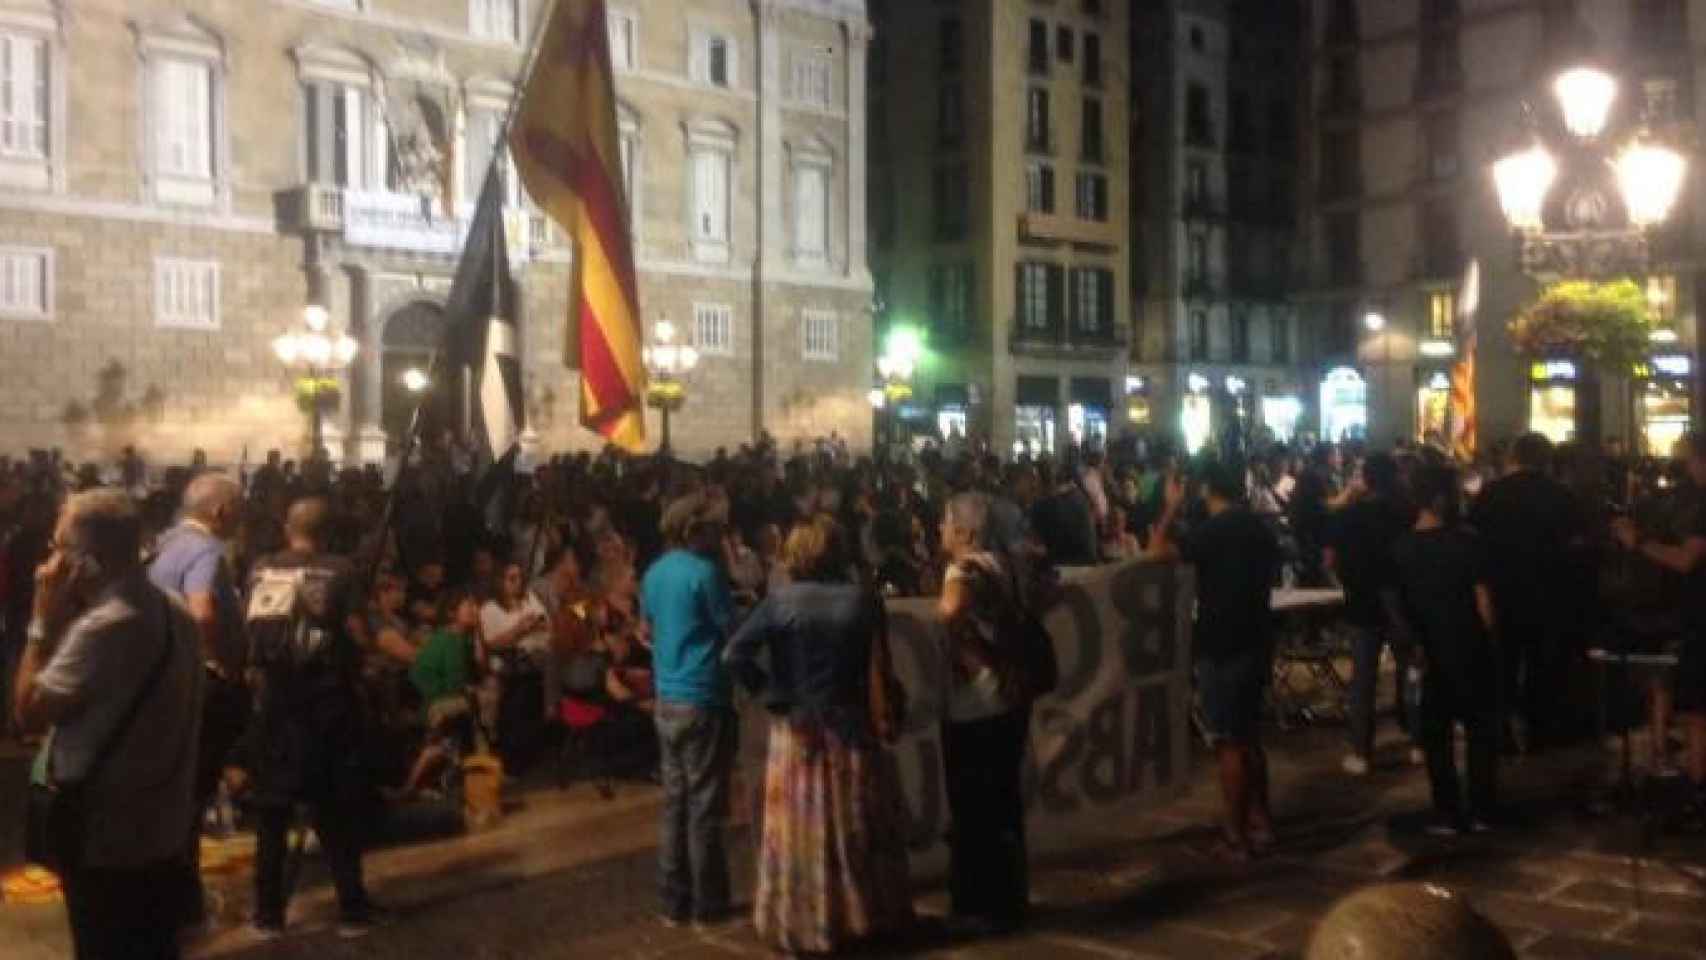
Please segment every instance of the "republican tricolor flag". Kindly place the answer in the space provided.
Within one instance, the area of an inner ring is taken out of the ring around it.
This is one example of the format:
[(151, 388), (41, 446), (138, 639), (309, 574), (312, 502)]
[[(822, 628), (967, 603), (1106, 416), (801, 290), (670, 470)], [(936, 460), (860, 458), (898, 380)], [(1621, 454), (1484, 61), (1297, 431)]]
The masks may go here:
[(518, 171), (531, 196), (572, 238), (575, 259), (568, 322), (578, 330), (582, 423), (625, 449), (638, 452), (644, 445), (643, 401), (645, 386), (635, 268), (624, 193), (615, 110), (615, 95), (604, 0), (559, 0), (544, 33), (510, 133), (510, 144)]

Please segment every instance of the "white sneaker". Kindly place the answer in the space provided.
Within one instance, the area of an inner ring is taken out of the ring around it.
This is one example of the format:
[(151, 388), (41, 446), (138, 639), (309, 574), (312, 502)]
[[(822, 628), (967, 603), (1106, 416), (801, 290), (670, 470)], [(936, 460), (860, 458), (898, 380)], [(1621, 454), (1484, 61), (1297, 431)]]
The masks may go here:
[(1345, 756), (1341, 764), (1342, 770), (1349, 775), (1360, 777), (1368, 775), (1370, 771), (1370, 762), (1365, 758), (1355, 753)]

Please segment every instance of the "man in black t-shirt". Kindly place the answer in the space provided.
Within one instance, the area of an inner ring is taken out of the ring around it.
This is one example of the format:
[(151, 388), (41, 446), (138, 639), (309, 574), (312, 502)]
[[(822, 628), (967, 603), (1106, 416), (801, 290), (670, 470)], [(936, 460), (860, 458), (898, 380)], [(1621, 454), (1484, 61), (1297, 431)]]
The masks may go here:
[[(1460, 489), (1457, 471), (1443, 465), (1419, 469), (1412, 484), (1419, 513), (1414, 529), (1398, 542), (1394, 554), (1405, 622), (1413, 633), (1424, 674), (1420, 738), (1425, 751), (1436, 818), (1428, 832), (1443, 836), (1488, 829), (1496, 816), (1499, 729), (1493, 599), (1488, 583), (1486, 558), (1480, 540), (1459, 522)], [(1468, 750), (1468, 809), (1459, 791), (1453, 728), (1460, 721), (1465, 728)]]
[(1268, 770), (1259, 735), (1262, 697), (1273, 670), (1271, 595), (1280, 556), (1277, 541), (1269, 528), (1246, 507), (1243, 472), (1222, 463), (1210, 463), (1202, 471), (1207, 518), (1175, 543), (1171, 532), (1185, 498), (1184, 486), (1178, 476), (1168, 479), (1161, 516), (1147, 554), (1157, 558), (1176, 557), (1195, 567), (1197, 608), (1193, 645), (1197, 686), (1207, 731), (1217, 753), (1225, 809), (1224, 842), (1215, 848), (1215, 856), (1237, 861), (1265, 851), (1275, 840), (1268, 800)]
[(1501, 689), (1506, 717), (1520, 715), (1528, 725), (1528, 747), (1532, 749), (1556, 742), (1562, 735), (1561, 696), (1567, 668), (1566, 626), (1561, 615), (1569, 607), (1557, 602), (1557, 592), (1570, 583), (1568, 563), (1571, 547), (1583, 536), (1578, 528), (1581, 514), (1570, 491), (1547, 473), (1554, 455), (1552, 444), (1542, 435), (1531, 433), (1518, 438), (1511, 447), (1515, 470), (1487, 485), (1470, 512), (1469, 523), (1483, 538), (1490, 565), (1488, 572), (1501, 630)]
[[(1352, 753), (1344, 759), (1344, 770), (1356, 776), (1369, 772), (1374, 742), (1376, 689), (1382, 648), (1390, 641), (1389, 605), (1397, 585), (1393, 546), (1411, 525), (1410, 512), (1398, 501), (1398, 465), (1392, 456), (1378, 452), (1367, 457), (1362, 464), (1362, 485), (1365, 493), (1330, 517), (1324, 560), (1343, 586), (1345, 597), (1344, 620), (1351, 637), (1353, 668), (1349, 714), (1349, 733)], [(1401, 663), (1397, 675), (1401, 689), (1405, 671)], [(1401, 690), (1397, 702), (1404, 703)]]
[(257, 817), (256, 904), (252, 930), (262, 940), (283, 935), (287, 892), (284, 881), (287, 828), (295, 805), (307, 806), (338, 894), (341, 936), (365, 933), (373, 912), (361, 875), (361, 823), (369, 811), (371, 785), (362, 757), (363, 723), (359, 693), (360, 655), (349, 624), (358, 611), (354, 569), (347, 559), (324, 552), (330, 509), (324, 498), (308, 498), (292, 504), (285, 520), (286, 550), (258, 562), (251, 574), (247, 624), (255, 708), (248, 730), (236, 753), (246, 761), (244, 774)]
[(1613, 530), (1620, 543), (1660, 567), (1687, 580), (1683, 590), (1683, 636), (1676, 681), (1676, 709), (1682, 717), (1687, 736), (1687, 775), (1697, 789), (1692, 811), (1696, 820), (1706, 816), (1706, 436), (1693, 432), (1677, 444), (1677, 456), (1686, 468), (1688, 486), (1678, 492), (1679, 515), (1677, 531), (1680, 542), (1673, 545), (1642, 539), (1634, 523), (1626, 518), (1620, 519)]

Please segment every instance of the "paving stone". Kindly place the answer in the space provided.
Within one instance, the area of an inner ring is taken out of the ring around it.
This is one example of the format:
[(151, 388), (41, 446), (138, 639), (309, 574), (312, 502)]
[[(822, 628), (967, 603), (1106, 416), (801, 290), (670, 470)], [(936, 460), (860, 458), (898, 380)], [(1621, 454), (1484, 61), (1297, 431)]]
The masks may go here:
[(1135, 932), (1123, 933), (1112, 939), (1115, 944), (1133, 951), (1140, 956), (1166, 958), (1190, 958), (1194, 960), (1256, 960), (1272, 952), (1266, 946), (1201, 932), (1176, 923), (1159, 923)]
[(1693, 893), (1632, 887), (1600, 881), (1580, 881), (1568, 885), (1555, 894), (1554, 899), (1566, 902), (1663, 915), (1701, 918), (1701, 923), (1706, 923), (1706, 892), (1695, 886)]
[(1555, 932), (1590, 936), (1603, 934), (1617, 925), (1622, 915), (1610, 910), (1582, 907), (1504, 894), (1470, 895), (1473, 905), (1501, 927), (1526, 927)]
[(1678, 960), (1698, 956), (1691, 951), (1565, 934), (1550, 934), (1526, 949), (1525, 956), (1543, 960)]

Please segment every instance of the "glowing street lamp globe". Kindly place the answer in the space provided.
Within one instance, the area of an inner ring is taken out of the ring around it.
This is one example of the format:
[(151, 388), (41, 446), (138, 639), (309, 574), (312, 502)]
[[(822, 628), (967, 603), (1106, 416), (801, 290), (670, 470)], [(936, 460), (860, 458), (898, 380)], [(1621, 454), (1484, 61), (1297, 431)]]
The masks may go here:
[(1546, 197), (1557, 175), (1557, 161), (1541, 145), (1535, 145), (1494, 162), (1493, 174), (1500, 203), (1506, 218), (1514, 228), (1521, 230), (1539, 230), (1542, 225), (1542, 213)]
[(1554, 80), (1553, 91), (1559, 102), (1566, 127), (1573, 135), (1583, 138), (1595, 138), (1604, 130), (1611, 106), (1617, 95), (1618, 88), (1617, 81), (1607, 73), (1591, 67), (1577, 67), (1563, 72)]
[(1687, 162), (1677, 151), (1658, 146), (1637, 143), (1627, 148), (1613, 162), (1619, 187), (1625, 202), (1631, 224), (1638, 228), (1651, 227), (1666, 220), (1680, 194), (1686, 174)]

